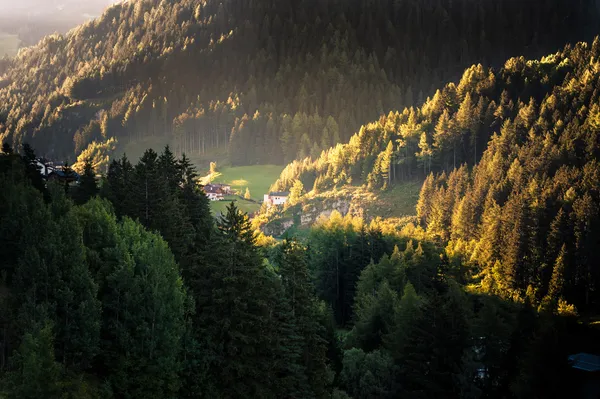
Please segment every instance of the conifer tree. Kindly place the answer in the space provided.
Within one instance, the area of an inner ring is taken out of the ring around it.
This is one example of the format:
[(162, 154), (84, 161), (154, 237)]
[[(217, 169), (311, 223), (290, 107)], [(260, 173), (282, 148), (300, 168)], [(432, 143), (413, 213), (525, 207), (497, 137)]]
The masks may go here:
[(91, 162), (87, 159), (84, 165), (84, 171), (80, 179), (79, 184), (75, 190), (73, 196), (76, 204), (80, 205), (85, 203), (98, 194), (98, 187), (96, 181), (96, 177)]
[(197, 316), (194, 323), (199, 341), (201, 356), (208, 361), (204, 383), (207, 394), (223, 396), (255, 395), (263, 397), (273, 397), (273, 387), (270, 380), (275, 366), (269, 340), (272, 336), (264, 333), (275, 326), (273, 318), (269, 317), (271, 305), (268, 300), (271, 290), (265, 285), (263, 263), (255, 243), (255, 236), (247, 216), (236, 208), (232, 202), (227, 208), (227, 213), (217, 221), (218, 233), (213, 240), (213, 245), (218, 246), (220, 256), (212, 259), (206, 259), (192, 289), (196, 298)]

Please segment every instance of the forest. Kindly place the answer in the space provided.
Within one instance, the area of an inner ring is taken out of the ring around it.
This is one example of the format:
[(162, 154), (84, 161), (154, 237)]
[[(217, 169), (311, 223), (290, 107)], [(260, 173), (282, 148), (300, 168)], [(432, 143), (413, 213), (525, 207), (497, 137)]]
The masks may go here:
[[(600, 161), (600, 49), (594, 1), (587, 1), (366, 0), (354, 3), (336, 0), (195, 0), (157, 1), (140, 0), (114, 5), (99, 18), (64, 35), (51, 36), (0, 64), (0, 398), (411, 398), (485, 399), (578, 397), (589, 376), (571, 367), (568, 356), (582, 352), (600, 354), (599, 325)], [(288, 163), (271, 190), (290, 191), (290, 206), (302, 207), (305, 196), (356, 186), (373, 193), (387, 193), (407, 182), (421, 186), (413, 217), (402, 219), (371, 218), (335, 210), (310, 226), (276, 238), (263, 234), (233, 202), (215, 218), (191, 157), (226, 148), (229, 164)], [(64, 173), (81, 172), (78, 183), (45, 178), (37, 163), (38, 155), (65, 162)], [(135, 159), (113, 154), (120, 145), (144, 143), (153, 137), (162, 143)]]
[[(570, 305), (566, 281), (566, 250), (564, 244), (543, 302), (539, 307), (533, 296), (506, 298), (512, 283), (501, 267), (491, 284), (497, 291), (469, 285), (471, 265), (452, 244), (445, 248), (421, 227), (398, 230), (382, 221), (370, 223), (359, 217), (335, 213), (315, 224), (304, 238), (287, 237), (280, 243), (253, 230), (247, 216), (231, 204), (220, 218), (212, 218), (205, 194), (194, 184), (195, 169), (185, 157), (176, 158), (167, 146), (160, 154), (149, 149), (135, 165), (125, 157), (112, 162), (108, 173), (98, 185), (90, 162), (77, 185), (44, 181), (34, 161), (36, 154), (27, 144), (19, 154), (6, 143), (0, 155), (0, 246), (3, 251), (0, 286), (0, 398), (149, 398), (243, 397), (352, 398), (436, 397), (463, 398), (547, 397), (560, 393), (568, 396), (580, 379), (569, 367), (566, 356), (576, 350), (597, 348), (597, 329), (577, 322), (577, 309)], [(443, 192), (443, 184), (452, 185), (439, 178), (424, 186)]]
[(436, 1), (400, 0), (369, 1), (309, 0), (183, 0), (171, 1), (137, 0), (114, 5), (99, 18), (65, 34), (48, 36), (35, 46), (23, 50), (16, 58), (0, 61), (0, 139), (16, 147), (27, 142), (46, 158), (73, 162), (81, 152), (114, 138), (122, 146), (150, 141), (170, 144), (177, 155), (212, 154), (216, 149), (225, 150), (232, 165), (275, 163), (282, 164), (309, 156), (318, 157), (320, 152), (348, 139), (360, 126), (389, 112), (420, 104), (446, 82), (457, 79), (465, 68), (476, 63), (497, 67), (514, 54), (539, 57), (569, 43), (590, 39), (599, 31), (595, 0), (476, 1), (472, 0), (440, 0)]
[[(581, 42), (538, 60), (512, 58), (497, 72), (477, 65), (467, 69), (458, 84), (449, 83), (419, 108), (412, 107), (393, 113), (365, 126), (346, 143), (323, 152), (315, 161), (309, 158), (289, 164), (274, 187), (281, 190), (290, 189), (299, 180), (307, 191), (319, 192), (348, 184), (363, 185), (374, 190), (384, 190), (403, 180), (426, 177), (417, 206), (418, 226), (415, 234), (427, 236), (444, 246), (452, 261), (469, 267), (473, 278), (488, 292), (519, 300), (527, 298), (536, 305), (553, 307), (574, 305), (582, 311), (598, 307), (597, 287), (600, 281), (596, 265), (598, 261), (594, 248), (600, 236), (597, 228), (600, 179), (598, 152), (600, 133), (600, 38), (590, 43)], [(561, 287), (552, 287), (558, 280)]]

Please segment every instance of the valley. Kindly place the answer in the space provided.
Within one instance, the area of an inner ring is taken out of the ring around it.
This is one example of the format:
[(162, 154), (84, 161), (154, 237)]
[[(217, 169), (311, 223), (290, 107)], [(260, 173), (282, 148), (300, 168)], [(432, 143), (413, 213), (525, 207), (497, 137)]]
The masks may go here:
[[(600, 65), (600, 15), (597, 0), (476, 1), (472, 0), (387, 0), (352, 2), (335, 0), (128, 0), (109, 8), (99, 17), (0, 60), (0, 398), (131, 398), (465, 399), (586, 398), (600, 395), (600, 339)], [(9, 8), (33, 16), (32, 6), (48, 13), (47, 26), (62, 22), (53, 12), (79, 12), (95, 3), (26, 0)], [(14, 36), (0, 36), (0, 49), (15, 52)]]

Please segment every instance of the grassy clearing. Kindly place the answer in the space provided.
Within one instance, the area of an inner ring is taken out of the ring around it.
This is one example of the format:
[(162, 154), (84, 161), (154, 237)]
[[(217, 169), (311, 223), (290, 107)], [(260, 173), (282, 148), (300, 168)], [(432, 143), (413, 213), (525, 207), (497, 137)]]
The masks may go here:
[(258, 211), (260, 208), (260, 204), (253, 202), (241, 199), (236, 196), (226, 196), (224, 201), (211, 201), (210, 206), (212, 211), (215, 216), (226, 212), (226, 208), (233, 200), (237, 207), (244, 212), (249, 213), (249, 214)]
[(223, 183), (231, 185), (232, 189), (244, 195), (246, 188), (250, 189), (251, 198), (257, 201), (262, 200), (264, 195), (268, 192), (270, 187), (278, 178), (284, 167), (276, 165), (251, 165), (253, 166), (231, 167), (220, 168), (218, 173), (212, 177), (212, 183)]
[(396, 184), (391, 190), (381, 192), (371, 204), (367, 204), (366, 207), (372, 215), (384, 217), (396, 217), (416, 215), (416, 206), (423, 181), (419, 181), (405, 182)]
[(5, 55), (14, 56), (16, 55), (20, 45), (20, 41), (17, 35), (13, 35), (2, 32), (0, 32), (0, 58)]
[(342, 203), (347, 203), (351, 209), (356, 210), (361, 209), (368, 218), (381, 217), (385, 219), (392, 218), (399, 218), (416, 215), (416, 206), (422, 185), (422, 181), (417, 181), (403, 182), (397, 183), (389, 190), (382, 191), (378, 190), (371, 191), (362, 186), (346, 186), (340, 189), (335, 189), (320, 193), (316, 195), (312, 194), (305, 198), (305, 203), (312, 204), (317, 210), (334, 208)]

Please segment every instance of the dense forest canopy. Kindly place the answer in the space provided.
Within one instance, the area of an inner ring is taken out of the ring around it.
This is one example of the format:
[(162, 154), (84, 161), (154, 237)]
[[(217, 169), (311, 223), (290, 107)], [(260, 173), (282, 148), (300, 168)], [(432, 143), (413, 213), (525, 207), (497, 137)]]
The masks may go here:
[[(576, 41), (595, 29), (596, 1), (363, 1), (139, 0), (113, 6), (100, 18), (64, 36), (54, 36), (0, 64), (0, 272), (0, 399), (25, 398), (431, 398), (482, 399), (575, 397), (588, 385), (589, 375), (570, 366), (569, 354), (598, 353), (600, 210), (600, 38)], [(261, 233), (233, 201), (215, 218), (190, 156), (227, 147), (231, 164), (291, 161), (271, 189), (291, 192), (287, 203), (258, 216), (254, 221), (303, 207), (305, 198), (354, 185), (371, 194), (389, 193), (409, 180), (421, 187), (414, 217), (399, 221), (331, 211), (304, 230), (293, 230), (278, 240)], [(168, 143), (159, 152), (147, 148), (138, 159), (105, 157), (118, 145), (142, 143), (150, 139)], [(61, 169), (63, 179), (43, 175), (36, 153), (75, 161)], [(440, 84), (458, 74), (454, 83)]]
[[(382, 221), (367, 223), (361, 218), (336, 213), (318, 222), (304, 239), (288, 238), (279, 243), (253, 232), (248, 217), (231, 204), (216, 223), (210, 215), (206, 196), (193, 184), (194, 169), (185, 158), (176, 159), (168, 148), (159, 154), (149, 149), (135, 165), (126, 158), (115, 161), (99, 190), (89, 162), (78, 186), (43, 181), (30, 146), (18, 155), (6, 144), (0, 157), (0, 245), (3, 250), (0, 286), (0, 398), (211, 397), (385, 398), (404, 397), (492, 398), (569, 396), (580, 377), (568, 368), (567, 355), (576, 351), (597, 349), (596, 331), (576, 321), (574, 307), (554, 305), (561, 294), (560, 277), (553, 277), (547, 306), (536, 309), (531, 302), (510, 301), (464, 285), (468, 263), (460, 264), (435, 242), (413, 228), (399, 233)], [(157, 195), (143, 195), (147, 186)]]
[(412, 0), (361, 1), (198, 0), (156, 1), (138, 0), (112, 6), (103, 16), (64, 35), (50, 36), (0, 66), (0, 136), (16, 146), (27, 141), (50, 159), (73, 159), (89, 146), (116, 137), (121, 145), (149, 140), (170, 143), (176, 153), (202, 154), (227, 147), (231, 164), (282, 163), (312, 155), (348, 139), (361, 124), (394, 110), (420, 103), (440, 85), (457, 77), (465, 67), (477, 62), (494, 66), (515, 55), (539, 56), (597, 32), (597, 9), (593, 0), (528, 1), (518, 2), (509, 0), (486, 2), (469, 0), (424, 2)]
[(469, 268), (468, 280), (485, 291), (512, 299), (552, 308), (573, 306), (583, 311), (595, 312), (599, 299), (596, 287), (600, 284), (595, 247), (599, 241), (598, 221), (600, 174), (598, 155), (600, 116), (600, 38), (590, 43), (581, 42), (538, 60), (528, 60), (523, 57), (509, 59), (498, 72), (478, 65), (466, 70), (458, 84), (449, 83), (419, 108), (412, 107), (393, 113), (365, 126), (346, 143), (327, 150), (314, 160), (307, 158), (289, 164), (273, 187), (279, 190), (292, 189), (297, 183), (313, 194), (349, 184), (364, 185), (371, 190), (385, 190), (402, 180), (426, 177), (416, 209), (418, 220), (417, 236), (425, 236), (444, 246), (451, 260)]

